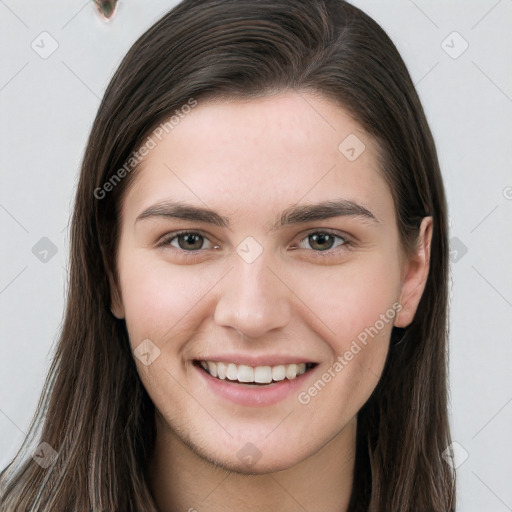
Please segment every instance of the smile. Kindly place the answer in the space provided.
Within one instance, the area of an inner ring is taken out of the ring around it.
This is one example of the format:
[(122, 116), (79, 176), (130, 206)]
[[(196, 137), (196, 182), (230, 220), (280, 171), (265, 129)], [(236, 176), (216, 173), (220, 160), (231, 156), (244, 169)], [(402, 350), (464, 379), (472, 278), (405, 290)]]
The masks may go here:
[(228, 380), (234, 382), (252, 384), (269, 384), (287, 379), (292, 381), (314, 367), (317, 363), (303, 363), (281, 364), (273, 366), (258, 366), (254, 367), (247, 365), (237, 365), (233, 363), (225, 362), (203, 361), (197, 361), (200, 367), (208, 374), (220, 380)]

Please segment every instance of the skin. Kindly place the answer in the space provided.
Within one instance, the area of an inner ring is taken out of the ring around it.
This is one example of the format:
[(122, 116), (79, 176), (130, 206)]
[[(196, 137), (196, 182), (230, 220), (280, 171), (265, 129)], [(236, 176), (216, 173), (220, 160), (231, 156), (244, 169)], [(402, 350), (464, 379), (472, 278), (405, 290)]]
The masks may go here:
[[(119, 288), (113, 287), (112, 312), (125, 320), (134, 351), (146, 338), (161, 352), (148, 366), (135, 357), (140, 378), (156, 406), (157, 442), (149, 470), (152, 493), (160, 510), (245, 511), (300, 510), (330, 512), (347, 510), (354, 470), (357, 413), (373, 392), (385, 364), (392, 326), (405, 327), (412, 321), (428, 275), (432, 218), (422, 220), (416, 252), (407, 258), (401, 248), (392, 195), (377, 166), (378, 146), (344, 110), (330, 100), (310, 92), (285, 91), (256, 99), (200, 103), (148, 153), (123, 201), (118, 258)], [(401, 310), (377, 332), (307, 405), (298, 401), (296, 392), (273, 405), (258, 407), (240, 406), (214, 394), (191, 361), (217, 354), (270, 354), (303, 357), (318, 364), (300, 387), (305, 392), (347, 351), (358, 336), (396, 303), (401, 303)], [(371, 211), (376, 221), (360, 216), (341, 216), (270, 229), (286, 207), (341, 198), (356, 202)], [(162, 216), (135, 220), (147, 207), (172, 199), (215, 210), (230, 221), (230, 228)], [(337, 148), (349, 134), (355, 134), (367, 147), (355, 161), (350, 161)], [(236, 247), (249, 235), (263, 248), (261, 254), (250, 264), (237, 253)], [(173, 233), (184, 228), (202, 235), (192, 252), (182, 238), (172, 238)], [(310, 235), (330, 229), (337, 236), (316, 244)], [(250, 463), (236, 454), (249, 442), (256, 458)]]

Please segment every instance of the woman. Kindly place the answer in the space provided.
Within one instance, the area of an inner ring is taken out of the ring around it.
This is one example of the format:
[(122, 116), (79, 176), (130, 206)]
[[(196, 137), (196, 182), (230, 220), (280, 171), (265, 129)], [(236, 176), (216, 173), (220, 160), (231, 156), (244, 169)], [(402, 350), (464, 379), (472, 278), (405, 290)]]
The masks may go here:
[(148, 30), (130, 49), (108, 87), (94, 123), (83, 162), (72, 223), (70, 279), (65, 320), (59, 345), (30, 434), (38, 442), (28, 458), (23, 449), (2, 474), (2, 511), (290, 510), (355, 511), (454, 511), (454, 474), (442, 456), (450, 446), (446, 392), (447, 272), (447, 215), (444, 191), (433, 139), (409, 74), (394, 45), (380, 27), (359, 9), (339, 0), (198, 0), (182, 2)]

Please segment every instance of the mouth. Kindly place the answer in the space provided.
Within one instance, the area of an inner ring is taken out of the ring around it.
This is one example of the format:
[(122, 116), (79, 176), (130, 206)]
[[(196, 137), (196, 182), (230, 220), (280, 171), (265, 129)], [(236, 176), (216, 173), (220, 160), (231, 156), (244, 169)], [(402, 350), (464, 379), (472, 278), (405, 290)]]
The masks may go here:
[(228, 381), (251, 387), (256, 387), (272, 385), (285, 380), (292, 381), (316, 367), (318, 363), (312, 362), (302, 363), (281, 364), (270, 366), (262, 366), (238, 365), (231, 362), (225, 362), (198, 360), (194, 360), (194, 365), (215, 379), (223, 381)]

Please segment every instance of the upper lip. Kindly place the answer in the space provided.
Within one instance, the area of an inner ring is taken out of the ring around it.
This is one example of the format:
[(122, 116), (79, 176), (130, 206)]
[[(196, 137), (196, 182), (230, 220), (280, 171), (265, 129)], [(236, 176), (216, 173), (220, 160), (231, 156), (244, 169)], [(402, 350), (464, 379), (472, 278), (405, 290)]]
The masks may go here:
[(197, 361), (208, 361), (215, 362), (232, 363), (238, 366), (241, 365), (245, 365), (254, 367), (261, 366), (272, 366), (292, 364), (309, 363), (317, 363), (311, 359), (299, 356), (285, 355), (255, 355), (228, 354), (224, 355), (209, 355), (196, 358)]

